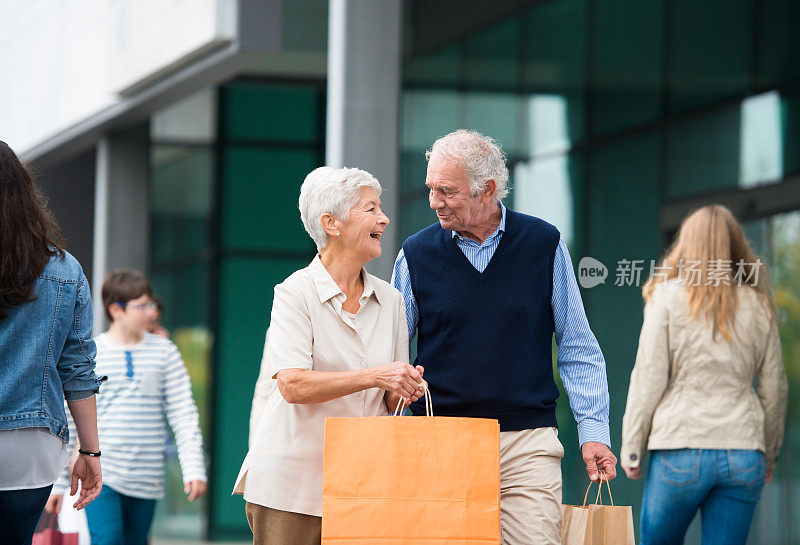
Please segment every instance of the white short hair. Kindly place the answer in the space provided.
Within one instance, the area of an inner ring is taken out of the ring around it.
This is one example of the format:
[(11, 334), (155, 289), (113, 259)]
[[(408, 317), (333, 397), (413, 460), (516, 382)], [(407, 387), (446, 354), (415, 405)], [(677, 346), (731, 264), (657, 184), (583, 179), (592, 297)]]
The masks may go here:
[(469, 180), (472, 195), (477, 196), (485, 189), (487, 180), (493, 179), (496, 184), (496, 190), (493, 196), (494, 201), (501, 201), (508, 193), (507, 183), (509, 174), (506, 164), (506, 157), (500, 146), (495, 140), (476, 131), (460, 129), (437, 139), (431, 148), (426, 151), (425, 158), (429, 161), (432, 156), (441, 156), (459, 161), (465, 168)]
[(314, 241), (318, 250), (322, 250), (327, 244), (327, 235), (321, 224), (321, 217), (325, 214), (330, 214), (343, 221), (347, 220), (351, 209), (359, 202), (361, 189), (366, 187), (374, 189), (379, 196), (382, 191), (380, 184), (376, 178), (366, 171), (355, 168), (336, 168), (325, 166), (315, 169), (306, 176), (301, 188), (299, 200), (299, 208), (302, 222), (306, 230)]

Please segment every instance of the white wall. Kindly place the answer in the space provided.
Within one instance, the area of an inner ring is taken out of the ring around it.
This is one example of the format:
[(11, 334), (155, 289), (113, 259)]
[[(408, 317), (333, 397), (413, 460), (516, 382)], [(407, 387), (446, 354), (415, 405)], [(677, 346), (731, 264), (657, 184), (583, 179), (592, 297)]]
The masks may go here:
[(97, 113), (119, 100), (119, 92), (156, 74), (185, 57), (221, 41), (234, 39), (235, 0), (0, 0), (0, 57), (3, 61), (3, 79), (0, 83), (0, 139), (4, 140), (18, 153), (22, 153), (64, 129)]

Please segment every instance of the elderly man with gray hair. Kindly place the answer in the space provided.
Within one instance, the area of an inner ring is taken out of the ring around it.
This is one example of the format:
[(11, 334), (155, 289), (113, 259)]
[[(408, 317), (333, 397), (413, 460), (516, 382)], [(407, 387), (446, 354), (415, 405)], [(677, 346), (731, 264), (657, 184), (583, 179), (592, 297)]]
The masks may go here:
[(299, 203), (301, 220), (320, 252), (307, 267), (300, 269), (276, 286), (264, 359), (268, 367), (264, 375), (276, 381), (276, 390), (267, 398), (233, 491), (246, 499), (246, 515), (254, 536), (254, 545), (319, 545), (321, 538), (323, 438), (325, 417), (385, 415), (404, 399), (407, 404), (420, 398), (425, 387), (422, 368), (408, 365), (408, 344), (403, 297), (390, 285), (366, 272), (363, 265), (382, 254), (381, 240), (389, 221), (380, 206), (381, 186), (373, 176), (360, 169), (321, 167), (308, 174), (301, 188)]
[[(439, 416), (497, 418), (501, 431), (501, 523), (503, 544), (560, 544), (562, 482), (560, 462), (565, 452), (557, 436), (556, 401), (559, 394), (552, 374), (552, 335), (558, 346), (557, 366), (577, 422), (579, 440), (590, 479), (615, 478), (616, 457), (611, 453), (608, 420), (609, 396), (603, 355), (587, 321), (566, 245), (556, 228), (543, 220), (507, 209), (503, 204), (508, 176), (505, 156), (494, 140), (474, 131), (459, 130), (438, 139), (426, 154), (430, 206), (436, 213), (439, 221), (407, 239), (397, 257), (392, 282), (404, 296), (410, 340), (417, 334), (419, 363), (425, 365), (425, 375)], [(417, 401), (410, 406), (415, 415), (426, 414)]]

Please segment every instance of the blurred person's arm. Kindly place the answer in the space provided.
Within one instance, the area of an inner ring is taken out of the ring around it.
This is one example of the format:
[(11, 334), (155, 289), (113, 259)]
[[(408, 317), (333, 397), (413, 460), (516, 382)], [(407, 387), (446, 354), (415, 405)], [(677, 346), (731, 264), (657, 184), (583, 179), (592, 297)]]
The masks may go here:
[[(95, 374), (96, 345), (91, 337), (93, 324), (93, 313), (90, 290), (87, 279), (82, 275), (77, 290), (72, 323), (67, 335), (57, 366), (65, 399), (68, 407), (67, 420), (71, 445), (76, 450), (84, 439), (88, 446), (80, 447), (93, 452), (100, 450), (97, 431), (95, 395), (99, 390), (101, 380)], [(81, 495), (74, 507), (81, 508), (87, 504), (99, 493), (102, 483), (99, 458), (94, 458), (79, 464), (74, 452), (69, 468), (65, 469), (54, 484), (52, 496), (47, 505), (50, 510), (59, 511), (64, 492), (70, 487), (75, 494), (78, 479), (82, 482)], [(73, 471), (77, 464), (78, 472)]]
[(90, 291), (85, 276), (82, 277), (77, 290), (74, 312), (74, 318), (66, 338), (61, 354), (57, 363), (57, 367), (66, 401), (72, 401), (87, 398), (97, 393), (100, 387), (100, 381), (94, 372), (96, 352), (96, 345), (91, 336), (93, 324), (93, 312)]
[(669, 316), (664, 292), (656, 288), (644, 308), (644, 317), (635, 364), (631, 376), (625, 413), (623, 418), (622, 445), (620, 456), (621, 464), (630, 478), (641, 477), (641, 464), (646, 451), (654, 412), (668, 385), (670, 364), (668, 325)]
[(782, 359), (781, 348), (778, 327), (777, 323), (773, 321), (768, 335), (765, 352), (757, 373), (757, 389), (764, 416), (765, 445), (766, 449), (765, 456), (767, 476), (767, 483), (771, 480), (783, 439), (787, 406), (788, 386), (786, 373)]
[(190, 502), (204, 494), (207, 488), (207, 478), (203, 452), (203, 441), (199, 423), (199, 414), (192, 394), (190, 378), (180, 353), (175, 345), (170, 342), (163, 378), (162, 391), (167, 418), (174, 435), (184, 483), (184, 490)]
[[(78, 484), (80, 480), (80, 494), (74, 505), (76, 509), (80, 510), (90, 503), (100, 493), (102, 486), (101, 467), (100, 458), (79, 453), (72, 468), (70, 495), (74, 495), (78, 490)], [(94, 394), (90, 397), (67, 402), (77, 430), (78, 444), (81, 450), (93, 453), (100, 453), (100, 448), (97, 429), (97, 421), (96, 400)]]
[(65, 410), (67, 418), (69, 437), (68, 448), (71, 453), (69, 464), (61, 473), (54, 484), (52, 489), (50, 498), (47, 503), (45, 509), (48, 512), (59, 513), (62, 504), (63, 496), (70, 488), (70, 480), (73, 466), (77, 456), (78, 443), (77, 438), (77, 432), (73, 418), (66, 402), (65, 403)]

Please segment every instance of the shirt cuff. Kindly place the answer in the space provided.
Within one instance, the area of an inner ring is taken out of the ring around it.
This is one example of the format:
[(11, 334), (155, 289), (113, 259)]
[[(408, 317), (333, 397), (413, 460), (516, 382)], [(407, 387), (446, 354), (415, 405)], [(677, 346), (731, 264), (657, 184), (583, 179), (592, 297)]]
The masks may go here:
[(645, 453), (643, 450), (637, 451), (634, 447), (623, 445), (620, 454), (620, 463), (627, 467), (634, 468), (640, 467)]
[(184, 485), (185, 484), (196, 480), (205, 482), (207, 485), (208, 481), (207, 476), (204, 471), (192, 471), (183, 476)]
[(64, 397), (66, 401), (73, 401), (85, 399), (99, 392), (101, 382), (108, 380), (106, 375), (101, 377), (94, 377), (90, 379), (71, 379), (63, 384)]
[(610, 433), (608, 423), (601, 422), (588, 418), (582, 420), (577, 423), (579, 443), (580, 446), (587, 442), (596, 442), (604, 444), (611, 449)]

